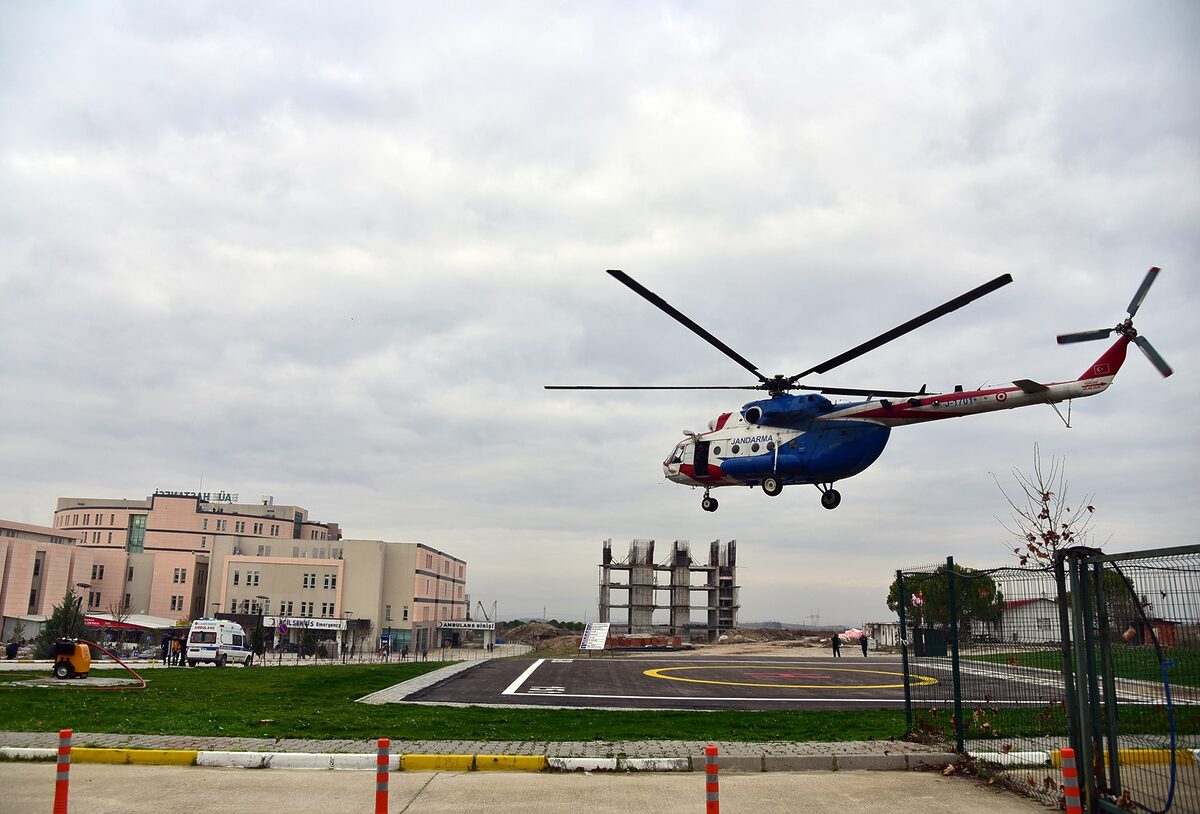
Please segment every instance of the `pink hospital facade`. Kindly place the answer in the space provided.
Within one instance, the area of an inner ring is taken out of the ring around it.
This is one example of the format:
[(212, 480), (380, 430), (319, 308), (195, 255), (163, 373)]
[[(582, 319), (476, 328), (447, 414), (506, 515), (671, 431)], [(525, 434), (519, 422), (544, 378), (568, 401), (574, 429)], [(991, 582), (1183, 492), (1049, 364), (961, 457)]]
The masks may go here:
[(256, 503), (241, 503), (231, 494), (158, 491), (145, 499), (59, 498), (48, 527), (0, 521), (0, 608), (6, 635), (19, 618), (38, 624), (74, 585), (87, 613), (127, 612), (175, 620), (179, 623), (215, 613), (263, 613), (265, 617), (338, 620), (367, 619), (396, 646), (436, 646), (438, 622), (467, 619), (466, 561), (423, 544), (345, 539), (337, 523), (313, 521), (304, 507), (278, 504), (269, 496)]

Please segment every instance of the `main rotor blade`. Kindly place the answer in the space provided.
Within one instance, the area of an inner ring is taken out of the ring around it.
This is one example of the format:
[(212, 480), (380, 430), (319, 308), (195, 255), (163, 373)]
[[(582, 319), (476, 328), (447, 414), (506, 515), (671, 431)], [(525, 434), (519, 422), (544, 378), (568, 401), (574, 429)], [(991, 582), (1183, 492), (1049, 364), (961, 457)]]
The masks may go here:
[(1096, 340), (1106, 338), (1112, 334), (1115, 329), (1114, 328), (1103, 329), (1062, 335), (1057, 336), (1057, 344), (1064, 344)]
[(1134, 316), (1139, 308), (1147, 293), (1160, 271), (1159, 267), (1152, 267), (1149, 270), (1142, 283), (1134, 296), (1127, 310), (1130, 318)]
[(543, 388), (549, 390), (756, 390), (763, 389), (758, 385), (722, 386), (602, 386), (585, 385), (581, 386), (556, 386), (548, 385)]
[(869, 398), (876, 396), (896, 398), (906, 398), (933, 395), (925, 391), (899, 391), (872, 389), (864, 389), (829, 387), (821, 387), (797, 385), (795, 389), (818, 392), (824, 394), (854, 396), (859, 396)]
[(621, 270), (609, 270), (609, 274), (696, 334), (753, 374), (761, 381), (766, 382), (766, 378), (754, 365), (656, 294), (643, 286)]
[(988, 282), (862, 344), (854, 348), (789, 378), (793, 382), (811, 373), (824, 373), (858, 357), (955, 310), (1011, 282), (1012, 278), (1010, 274), (1004, 274)]
[(1164, 377), (1168, 377), (1173, 374), (1173, 370), (1157, 352), (1145, 337), (1139, 335), (1133, 340), (1142, 351), (1147, 358), (1159, 371)]

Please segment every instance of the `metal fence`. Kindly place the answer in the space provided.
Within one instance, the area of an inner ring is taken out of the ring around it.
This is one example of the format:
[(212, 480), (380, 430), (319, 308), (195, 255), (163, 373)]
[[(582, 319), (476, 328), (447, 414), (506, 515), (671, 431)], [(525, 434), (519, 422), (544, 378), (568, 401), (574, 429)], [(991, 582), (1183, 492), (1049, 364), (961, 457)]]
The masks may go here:
[(906, 711), (911, 737), (952, 746), (972, 759), (978, 770), (1049, 804), (1062, 805), (1060, 748), (1072, 745), (1079, 753), (1087, 807), (1090, 811), (1200, 812), (1200, 546), (1108, 556), (1090, 549), (1072, 549), (1052, 568), (999, 568), (979, 570), (944, 563), (899, 571), (893, 589), (904, 632), (902, 652), (907, 676)]

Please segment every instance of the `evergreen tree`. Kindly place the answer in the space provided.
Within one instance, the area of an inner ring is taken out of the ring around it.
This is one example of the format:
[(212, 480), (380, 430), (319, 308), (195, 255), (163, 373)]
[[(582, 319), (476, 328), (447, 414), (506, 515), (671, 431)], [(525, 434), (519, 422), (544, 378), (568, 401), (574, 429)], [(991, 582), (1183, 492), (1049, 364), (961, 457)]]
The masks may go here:
[(58, 638), (83, 638), (85, 629), (83, 613), (78, 605), (82, 597), (77, 597), (73, 587), (68, 587), (62, 603), (53, 607), (51, 615), (43, 625), (36, 642), (34, 653), (34, 657), (40, 659), (52, 658), (53, 644)]

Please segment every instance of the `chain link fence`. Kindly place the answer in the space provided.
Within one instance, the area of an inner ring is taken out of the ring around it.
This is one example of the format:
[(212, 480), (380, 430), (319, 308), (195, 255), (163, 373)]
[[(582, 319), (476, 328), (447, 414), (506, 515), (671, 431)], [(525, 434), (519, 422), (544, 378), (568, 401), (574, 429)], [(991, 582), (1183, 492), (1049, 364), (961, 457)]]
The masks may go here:
[(1074, 744), (1092, 761), (1087, 775), (1094, 783), (1094, 810), (1162, 812), (1200, 811), (1200, 547), (1110, 556), (1080, 548), (1078, 563), (1057, 575), (1054, 568), (965, 568), (948, 561), (897, 571), (890, 601), (901, 615), (907, 683), (906, 706), (910, 738), (948, 745), (970, 757), (976, 769), (1053, 807), (1062, 805), (1060, 749)]

